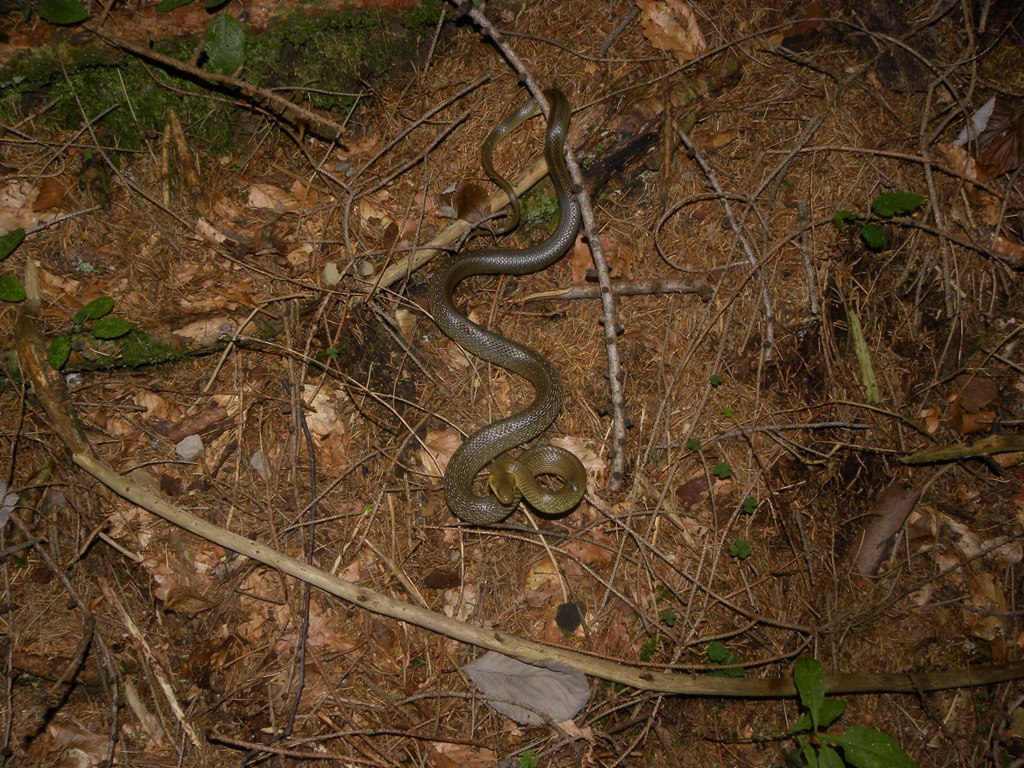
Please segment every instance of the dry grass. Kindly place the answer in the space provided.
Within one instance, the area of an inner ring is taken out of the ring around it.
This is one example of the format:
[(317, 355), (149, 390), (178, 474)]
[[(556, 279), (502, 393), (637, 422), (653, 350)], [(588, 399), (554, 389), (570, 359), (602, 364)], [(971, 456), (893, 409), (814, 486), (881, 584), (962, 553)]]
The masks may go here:
[[(754, 273), (700, 167), (682, 149), (614, 181), (596, 203), (603, 237), (635, 278), (680, 277), (654, 250), (654, 233), (665, 212), (678, 206), (657, 235), (670, 262), (713, 280), (714, 299), (670, 296), (624, 297), (619, 305), (630, 429), (630, 477), (619, 495), (602, 487), (608, 440), (604, 352), (596, 302), (522, 304), (522, 297), (570, 283), (567, 262), (527, 279), (478, 280), (461, 292), (468, 309), (556, 360), (570, 395), (556, 429), (587, 451), (597, 470), (594, 500), (564, 520), (536, 522), (519, 515), (493, 531), (466, 530), (449, 516), (423, 450), (430, 429), (474, 428), (516, 408), (528, 394), (514, 377), (459, 358), (424, 317), (424, 278), (417, 274), (377, 296), (374, 311), (347, 308), (355, 280), (325, 291), (319, 275), (326, 262), (373, 275), (446, 225), (436, 201), (450, 183), (479, 179), (479, 141), (522, 95), (498, 55), (467, 27), (441, 41), (430, 64), (383, 87), (357, 116), (366, 137), (345, 153), (305, 139), (305, 155), (274, 126), (264, 126), (235, 158), (198, 157), (204, 183), (196, 198), (177, 190), (167, 212), (115, 180), (110, 212), (95, 211), (30, 237), (5, 267), (35, 258), (44, 269), (45, 331), (56, 334), (85, 299), (114, 295), (118, 314), (159, 335), (210, 315), (235, 317), (265, 301), (264, 311), (219, 367), (217, 354), (150, 368), (84, 373), (70, 383), (71, 398), (96, 449), (116, 468), (144, 471), (176, 502), (223, 526), (300, 557), (315, 517), (314, 562), (382, 592), (486, 626), (658, 669), (707, 670), (707, 643), (719, 638), (759, 676), (787, 676), (795, 656), (812, 653), (830, 671), (923, 671), (1011, 661), (1019, 657), (1018, 558), (1003, 550), (972, 558), (969, 553), (1003, 535), (1020, 552), (1022, 470), (966, 463), (943, 470), (903, 468), (898, 456), (930, 444), (921, 411), (939, 409), (939, 443), (960, 440), (948, 422), (959, 373), (996, 381), (1000, 429), (1016, 431), (1024, 390), (1013, 345), (1021, 310), (1016, 272), (958, 241), (992, 236), (973, 194), (939, 159), (934, 145), (953, 139), (965, 116), (949, 91), (895, 93), (861, 62), (848, 26), (835, 24), (805, 53), (784, 54), (759, 33), (787, 18), (738, 0), (697, 14), (710, 44), (740, 59), (741, 78), (703, 102), (692, 135), (725, 190), (762, 267)], [(307, 620), (302, 691), (292, 734), (272, 762), (297, 765), (321, 748), (341, 765), (484, 765), (534, 749), (543, 765), (770, 765), (780, 745), (744, 740), (783, 731), (798, 714), (794, 702), (671, 698), (593, 681), (593, 700), (578, 720), (595, 739), (575, 742), (548, 728), (517, 728), (488, 708), (456, 670), (475, 650), (411, 626), (376, 617), (314, 593), (307, 608), (297, 583), (189, 536), (104, 493), (71, 465), (31, 398), (10, 377), (0, 393), (0, 442), (11, 486), (27, 500), (28, 526), (97, 621), (76, 686), (53, 685), (75, 655), (84, 630), (65, 586), (31, 548), (5, 560), (4, 652), (15, 668), (2, 702), (14, 758), (43, 766), (79, 730), (98, 739), (84, 751), (101, 756), (114, 729), (125, 765), (237, 765), (240, 743), (259, 742), (288, 721), (298, 688), (298, 650)], [(553, 1), (490, 9), (539, 82), (564, 88), (585, 129), (608, 102), (657, 98), (684, 78), (631, 24), (603, 58), (597, 51), (627, 6)], [(844, 721), (888, 731), (923, 767), (990, 765), (1022, 690), (1014, 684), (923, 695), (856, 697)], [(993, 94), (1023, 91), (1019, 28), (969, 41), (959, 5), (929, 29), (928, 83), (941, 74), (971, 110)], [(854, 577), (848, 551), (874, 498), (896, 480), (926, 491), (881, 577)], [(863, 212), (876, 194), (893, 189), (927, 197), (916, 226), (890, 227), (891, 247), (873, 254), (828, 223), (837, 208)], [(197, 464), (177, 462), (167, 428), (216, 406), (227, 411), (204, 435), (206, 451)], [(297, 403), (318, 393), (337, 410), (330, 435), (316, 437), (314, 488)], [(315, 180), (314, 197), (284, 216), (250, 205), (254, 183), (289, 190), (294, 179)], [(846, 320), (852, 310), (861, 319), (883, 399), (867, 407)], [(52, 147), (4, 139), (4, 164), (34, 179), (51, 173)], [(502, 168), (519, 169), (539, 150), (539, 128), (531, 126), (498, 153)], [(161, 158), (155, 147), (124, 160), (139, 188), (160, 189)], [(989, 185), (1009, 201), (1001, 231), (1019, 238), (1019, 184), (1005, 175)], [(564, 637), (553, 621), (564, 596), (586, 608), (583, 628)], [(73, 184), (79, 156), (72, 148), (58, 158), (71, 208), (89, 205)], [(400, 138), (423, 115), (481, 77), (488, 80)], [(118, 670), (118, 725), (111, 727), (112, 693), (100, 646)], [(324, 376), (303, 361), (330, 347), (341, 351)], [(196, 236), (199, 216), (230, 237), (220, 246)], [(17, 306), (1, 305), (0, 332), (9, 348)], [(775, 345), (767, 355), (763, 291), (770, 297)], [(747, 539), (749, 559), (729, 557), (729, 544)], [(265, 479), (249, 466), (258, 450), (271, 468)], [(560, 579), (537, 573), (551, 550)], [(417, 324), (403, 336), (396, 311), (411, 312)], [(528, 225), (515, 242), (524, 245), (541, 234)]]

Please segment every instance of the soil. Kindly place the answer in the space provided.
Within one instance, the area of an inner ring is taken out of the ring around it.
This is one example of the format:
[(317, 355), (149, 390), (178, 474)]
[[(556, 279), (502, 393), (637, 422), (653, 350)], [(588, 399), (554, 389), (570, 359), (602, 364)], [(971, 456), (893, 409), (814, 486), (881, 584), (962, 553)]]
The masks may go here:
[[(338, 599), (170, 523), (112, 493), (70, 458), (77, 430), (103, 463), (195, 516), (371, 590), (470, 624), (654, 671), (692, 673), (704, 680), (791, 679), (797, 658), (815, 657), (827, 673), (927, 673), (1012, 666), (1022, 656), (1021, 561), (1024, 556), (1024, 455), (1013, 440), (1024, 423), (1020, 278), (1024, 257), (1020, 172), (1024, 158), (1024, 17), (1016, 3), (798, 4), (642, 2), (637, 17), (630, 2), (488, 2), (485, 12), (538, 84), (563, 89), (574, 109), (572, 135), (613, 281), (651, 281), (655, 290), (615, 299), (623, 403), (612, 402), (601, 300), (564, 298), (561, 289), (591, 285), (594, 269), (583, 239), (562, 262), (536, 275), (477, 278), (459, 288), (459, 303), (472, 318), (549, 356), (566, 384), (564, 411), (546, 436), (580, 455), (591, 477), (588, 498), (571, 514), (552, 520), (520, 511), (492, 529), (464, 526), (446, 510), (439, 475), (462, 435), (523, 407), (532, 394), (522, 379), (468, 357), (436, 330), (425, 307), (430, 267), (408, 261), (461, 217), (480, 216), (491, 189), (479, 163), (483, 138), (526, 97), (518, 75), (492, 43), (452, 8), (408, 43), (406, 61), (384, 77), (357, 74), (358, 99), (317, 101), (332, 84), (303, 79), (297, 47), (281, 52), (289, 68), (262, 86), (342, 127), (340, 142), (251, 96), (204, 81), (201, 58), (188, 77), (116, 50), (175, 100), (201, 100), (150, 125), (135, 115), (132, 145), (80, 118), (53, 123), (43, 91), (0, 100), (9, 113), (0, 141), (0, 231), (28, 231), (0, 273), (32, 288), (26, 265), (36, 264), (40, 303), (0, 300), (0, 454), (5, 492), (0, 642), (6, 677), (0, 696), (1, 764), (142, 766), (270, 764), (481, 766), (802, 765), (786, 732), (802, 714), (798, 699), (664, 695), (589, 676), (590, 701), (564, 724), (522, 725), (494, 709), (461, 669), (481, 648)], [(830, 735), (865, 726), (887, 734), (921, 767), (1019, 765), (1024, 756), (1024, 685), (1015, 680), (945, 690), (851, 695)], [(527, 247), (545, 237), (558, 213), (545, 181), (524, 196), (524, 224), (498, 241), (485, 228), (445, 248)], [(26, 50), (59, 39), (67, 61), (102, 66), (70, 49), (96, 39), (11, 13), (2, 17), (10, 47)], [(88, 22), (123, 41), (169, 40), (175, 25), (134, 2)], [(534, 119), (499, 145), (497, 166), (511, 178), (541, 157), (543, 121)], [(25, 358), (33, 344), (62, 368), (52, 402)], [(957, 135), (992, 96), (994, 123), (957, 145)], [(971, 456), (914, 456), (987, 439)], [(181, 15), (179, 34), (204, 20), (193, 7)], [(617, 445), (615, 417), (629, 425)]]

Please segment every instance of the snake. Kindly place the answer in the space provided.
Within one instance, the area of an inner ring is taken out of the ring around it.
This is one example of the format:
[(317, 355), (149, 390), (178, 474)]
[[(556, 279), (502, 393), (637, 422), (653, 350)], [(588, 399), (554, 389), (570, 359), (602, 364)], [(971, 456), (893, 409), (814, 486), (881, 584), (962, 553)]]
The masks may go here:
[[(581, 211), (566, 164), (564, 152), (571, 110), (564, 93), (551, 89), (543, 92), (550, 105), (543, 151), (558, 203), (558, 222), (546, 239), (521, 251), (499, 248), (446, 255), (434, 270), (428, 286), (429, 311), (441, 331), (470, 354), (526, 379), (534, 389), (534, 399), (524, 410), (487, 425), (467, 437), (451, 457), (443, 475), (444, 500), (451, 512), (463, 522), (480, 526), (495, 525), (510, 516), (524, 499), (535, 511), (552, 516), (564, 515), (578, 505), (586, 491), (587, 473), (579, 458), (571, 452), (553, 445), (536, 445), (522, 452), (514, 460), (505, 454), (537, 438), (552, 424), (561, 409), (565, 389), (553, 363), (538, 352), (479, 326), (457, 310), (453, 297), (459, 284), (471, 277), (487, 275), (525, 275), (545, 269), (560, 260), (573, 243), (581, 225)], [(536, 100), (529, 97), (518, 110), (491, 131), (482, 145), (481, 162), (487, 175), (509, 196), (512, 212), (504, 231), (509, 231), (519, 220), (519, 201), (510, 185), (494, 169), (491, 156), (498, 143), (525, 121), (541, 112)], [(481, 496), (474, 489), (476, 477), (487, 470), (487, 492)], [(543, 484), (538, 479), (543, 476), (558, 478), (561, 484)]]

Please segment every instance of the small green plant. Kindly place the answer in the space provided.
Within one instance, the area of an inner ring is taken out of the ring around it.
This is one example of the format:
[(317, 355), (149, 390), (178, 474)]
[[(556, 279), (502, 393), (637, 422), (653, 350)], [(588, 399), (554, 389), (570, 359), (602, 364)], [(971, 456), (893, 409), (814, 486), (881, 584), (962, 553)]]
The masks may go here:
[(721, 415), (725, 418), (732, 418), (734, 414), (734, 409), (730, 406), (723, 406), (720, 411)]
[[(8, 302), (19, 302), (24, 300), (26, 296), (23, 286), (14, 275), (4, 274), (0, 276), (0, 300)], [(5, 260), (24, 240), (25, 232), (22, 227), (0, 236), (0, 261)]]
[(757, 500), (751, 497), (746, 497), (743, 502), (741, 509), (742, 513), (746, 515), (753, 515), (758, 506)]
[(695, 452), (699, 452), (702, 447), (701, 441), (696, 438), (692, 438), (686, 441), (685, 446), (687, 449)]
[(732, 476), (732, 468), (730, 464), (726, 462), (722, 462), (715, 465), (712, 469), (712, 473), (721, 480), (725, 480)]
[(840, 734), (827, 733), (827, 729), (846, 711), (847, 703), (841, 699), (826, 698), (824, 675), (821, 665), (816, 659), (800, 658), (794, 663), (793, 678), (804, 712), (787, 735), (799, 737), (795, 756), (798, 765), (808, 768), (841, 768), (846, 765), (855, 768), (918, 768), (916, 764), (890, 736), (875, 729), (861, 726), (851, 726)]
[(519, 758), (519, 768), (538, 768), (540, 760), (538, 756), (532, 750), (528, 749), (521, 754)]
[(654, 635), (646, 640), (641, 647), (638, 653), (639, 659), (644, 662), (650, 661), (657, 653), (661, 647), (661, 640), (658, 635)]
[(714, 374), (710, 376), (709, 382), (712, 387), (718, 387), (724, 383), (724, 377), (720, 374)]
[(72, 317), (73, 327), (70, 333), (55, 338), (48, 346), (46, 356), (52, 368), (59, 371), (65, 366), (70, 356), (74, 340), (84, 334), (88, 328), (89, 335), (98, 340), (113, 340), (126, 336), (132, 329), (132, 325), (124, 319), (109, 315), (114, 305), (114, 299), (107, 297), (101, 297), (91, 301)]
[(904, 192), (890, 192), (878, 196), (871, 202), (871, 212), (866, 216), (860, 216), (848, 210), (838, 210), (833, 216), (833, 222), (839, 231), (844, 231), (847, 225), (856, 222), (860, 222), (859, 236), (870, 251), (881, 251), (887, 243), (885, 232), (878, 222), (890, 219), (895, 216), (909, 214), (919, 209), (925, 200), (920, 196)]
[(749, 543), (744, 539), (737, 539), (729, 545), (729, 554), (733, 557), (744, 560), (751, 556), (751, 549)]
[(43, 20), (56, 25), (70, 25), (79, 23), (89, 18), (89, 13), (79, 0), (41, 0), (35, 6), (35, 11)]
[(706, 650), (708, 661), (715, 665), (723, 665), (729, 667), (724, 669), (716, 670), (712, 674), (716, 676), (733, 677), (743, 677), (745, 673), (743, 667), (733, 666), (742, 663), (742, 659), (736, 654), (732, 652), (721, 642), (717, 640), (710, 642)]

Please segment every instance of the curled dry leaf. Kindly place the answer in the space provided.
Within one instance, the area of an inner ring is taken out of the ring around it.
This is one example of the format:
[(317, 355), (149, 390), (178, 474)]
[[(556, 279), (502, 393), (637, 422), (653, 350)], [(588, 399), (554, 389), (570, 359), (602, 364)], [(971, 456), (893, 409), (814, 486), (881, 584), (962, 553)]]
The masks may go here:
[(570, 256), (571, 280), (574, 285), (582, 285), (586, 280), (587, 274), (594, 266), (592, 254), (589, 246), (582, 236), (578, 236), (574, 244)]
[(978, 137), (978, 165), (989, 178), (994, 178), (1002, 174), (1019, 168), (1024, 161), (1024, 99), (1000, 94), (994, 97), (994, 104), (986, 124)]
[(567, 553), (576, 557), (584, 564), (593, 569), (599, 569), (611, 563), (615, 555), (615, 550), (608, 534), (600, 530), (595, 530), (588, 535), (588, 540), (573, 540), (562, 547)]
[(326, 437), (331, 434), (344, 431), (344, 426), (340, 419), (335, 405), (336, 399), (335, 393), (331, 387), (308, 384), (304, 386), (303, 398), (309, 407), (305, 415), (307, 426), (313, 434), (319, 437)]
[(925, 429), (928, 434), (934, 435), (938, 430), (940, 426), (940, 421), (941, 409), (937, 407), (934, 406), (923, 409), (918, 416), (924, 421)]
[(480, 584), (467, 582), (459, 588), (448, 589), (444, 594), (443, 611), (445, 615), (463, 622), (468, 621), (475, 615), (480, 600)]
[(964, 612), (964, 624), (970, 635), (983, 640), (992, 641), (999, 635), (1006, 636), (1008, 630), (1007, 617), (1003, 615), (991, 615), (1007, 612), (1005, 593), (998, 575), (984, 572), (975, 575), (968, 582), (969, 594), (967, 604), (976, 610)]
[(301, 206), (300, 202), (292, 193), (273, 184), (261, 183), (254, 183), (250, 189), (248, 203), (252, 208), (269, 209), (279, 213), (298, 210)]
[(462, 437), (453, 429), (429, 430), (423, 442), (423, 447), (420, 452), (420, 459), (426, 473), (430, 476), (439, 477), (443, 476), (450, 458), (462, 443)]
[(702, 472), (678, 486), (675, 492), (676, 500), (682, 511), (686, 512), (705, 507), (709, 499), (709, 483), (706, 474)]
[(995, 402), (998, 396), (998, 387), (995, 380), (976, 376), (965, 376), (957, 376), (956, 383), (959, 388), (957, 399), (963, 409), (969, 412), (975, 413), (979, 412)]
[(850, 557), (854, 562), (854, 571), (860, 576), (873, 576), (877, 574), (883, 562), (887, 559), (896, 538), (917, 502), (920, 494), (918, 490), (909, 488), (899, 483), (893, 483), (882, 491), (875, 502), (865, 515), (862, 530), (855, 536), (850, 548)]
[[(610, 233), (602, 233), (601, 240), (604, 254), (611, 278), (633, 279), (633, 275), (631, 250), (628, 245), (619, 241)], [(589, 246), (580, 235), (577, 239), (573, 247), (570, 258), (571, 272), (571, 280), (574, 285), (581, 285), (587, 282), (588, 275), (594, 268), (592, 256)]]
[(490, 215), (489, 196), (484, 188), (472, 182), (460, 181), (453, 191), (440, 194), (439, 207), (442, 214), (450, 218), (463, 220), (474, 225), (482, 221)]
[(495, 753), (491, 750), (484, 747), (474, 747), (470, 745), (444, 742), (433, 742), (427, 757), (427, 761), (431, 768), (490, 768), (497, 762)]
[(414, 340), (418, 318), (416, 314), (405, 309), (400, 309), (395, 310), (395, 319), (399, 329), (405, 339), (409, 341)]
[(549, 604), (562, 595), (556, 567), (549, 557), (545, 556), (531, 565), (524, 580), (523, 599), (530, 607), (539, 608)]
[(149, 390), (141, 390), (132, 398), (136, 405), (144, 409), (144, 419), (159, 419), (169, 422), (176, 421), (182, 415), (182, 409), (158, 394)]
[(999, 255), (1014, 263), (1024, 263), (1024, 243), (999, 235), (994, 238), (992, 249)]
[(707, 50), (707, 44), (690, 6), (680, 0), (637, 0), (637, 5), (641, 11), (641, 24), (644, 35), (655, 48), (668, 52), (680, 63), (685, 63), (695, 58)]
[(39, 188), (32, 205), (32, 212), (39, 212), (62, 208), (66, 205), (65, 186), (57, 177), (46, 177), (40, 183)]

